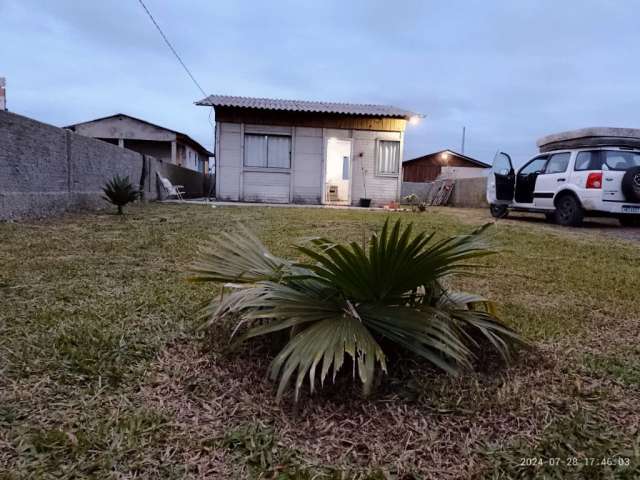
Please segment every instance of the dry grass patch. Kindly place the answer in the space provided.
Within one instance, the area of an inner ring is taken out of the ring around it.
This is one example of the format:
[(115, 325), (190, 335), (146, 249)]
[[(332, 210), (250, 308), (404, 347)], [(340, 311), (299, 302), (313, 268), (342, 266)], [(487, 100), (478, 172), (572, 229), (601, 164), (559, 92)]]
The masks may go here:
[[(373, 398), (364, 401), (347, 379), (295, 407), (290, 403), (275, 404), (272, 384), (264, 379), (272, 349), (253, 341), (238, 353), (225, 352), (229, 332), (222, 329), (210, 338), (197, 331), (196, 311), (215, 291), (185, 283), (183, 273), (193, 260), (199, 243), (217, 232), (235, 230), (238, 220), (250, 226), (276, 255), (295, 257), (291, 242), (320, 233), (331, 238), (357, 240), (384, 223), (385, 213), (313, 209), (234, 208), (178, 205), (133, 206), (123, 218), (102, 214), (75, 215), (43, 221), (0, 225), (0, 478), (282, 478), (535, 478), (638, 478), (638, 367), (640, 259), (637, 243), (621, 241), (588, 229), (568, 231), (523, 221), (500, 222), (493, 237), (502, 254), (485, 260), (486, 275), (454, 286), (477, 292), (500, 302), (502, 317), (536, 343), (536, 350), (523, 354), (512, 368), (501, 371), (488, 361), (483, 371), (453, 381), (409, 359), (381, 382)], [(448, 236), (485, 221), (476, 212), (440, 209), (426, 214), (392, 214), (415, 220), (418, 228), (435, 229)], [(586, 469), (518, 465), (520, 458), (571, 453), (583, 459), (590, 455), (627, 456), (632, 463), (626, 469), (603, 465)]]
[[(222, 459), (242, 459), (246, 476), (256, 475), (256, 450), (245, 446), (258, 444), (266, 435), (272, 458), (258, 458), (259, 472), (300, 472), (329, 479), (338, 472), (348, 472), (349, 478), (364, 478), (368, 475), (388, 475), (384, 478), (480, 478), (490, 474), (535, 474), (531, 467), (519, 468), (517, 455), (535, 456), (552, 450), (547, 444), (570, 427), (593, 441), (594, 447), (586, 452), (591, 456), (601, 443), (610, 445), (603, 455), (631, 455), (629, 450), (614, 451), (626, 443), (622, 439), (637, 436), (632, 427), (639, 419), (633, 405), (639, 398), (630, 398), (623, 387), (608, 380), (597, 380), (566, 369), (567, 353), (554, 345), (544, 346), (511, 369), (450, 379), (418, 363), (408, 361), (400, 377), (387, 378), (373, 399), (364, 400), (345, 378), (316, 397), (305, 397), (299, 405), (275, 403), (273, 385), (263, 377), (267, 367), (263, 351), (245, 351), (232, 355), (198, 349), (192, 344), (176, 344), (156, 362), (143, 395), (151, 408), (173, 412), (182, 432), (188, 431), (192, 442), (212, 448), (216, 455), (200, 457), (209, 469)], [(599, 444), (599, 435), (609, 435)]]

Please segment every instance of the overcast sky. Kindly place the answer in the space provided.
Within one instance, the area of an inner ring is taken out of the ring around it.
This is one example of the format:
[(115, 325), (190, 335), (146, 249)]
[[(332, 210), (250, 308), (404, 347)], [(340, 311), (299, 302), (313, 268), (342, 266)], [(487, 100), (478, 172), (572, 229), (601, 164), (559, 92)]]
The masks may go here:
[[(519, 162), (535, 152), (536, 138), (560, 130), (592, 126), (639, 127), (640, 97), (640, 27), (638, 23), (640, 4), (636, 1), (399, 1), (277, 1), (145, 0), (148, 7), (205, 90), (209, 93), (396, 105), (427, 115), (418, 126), (407, 126), (405, 159), (447, 148), (459, 150), (462, 126), (467, 126), (466, 153), (490, 163), (497, 148), (511, 153)], [(192, 105), (202, 96), (167, 48), (137, 0), (0, 0), (0, 76), (6, 76), (9, 110), (60, 126), (122, 112), (187, 133), (211, 149), (212, 133), (206, 108)]]

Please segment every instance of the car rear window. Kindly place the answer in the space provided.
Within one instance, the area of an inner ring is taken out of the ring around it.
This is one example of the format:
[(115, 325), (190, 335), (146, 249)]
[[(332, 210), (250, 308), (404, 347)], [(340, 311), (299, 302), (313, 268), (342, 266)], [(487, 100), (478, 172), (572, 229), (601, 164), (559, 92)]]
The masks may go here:
[(591, 170), (602, 170), (602, 158), (599, 151), (583, 151), (579, 152), (576, 158), (574, 170), (578, 171)]
[(604, 163), (608, 170), (626, 170), (630, 168), (640, 166), (640, 152), (624, 151), (604, 151), (605, 160)]
[(585, 151), (579, 152), (576, 158), (574, 170), (578, 171), (591, 170), (626, 170), (632, 167), (640, 166), (640, 152), (619, 150), (597, 150), (593, 151)]

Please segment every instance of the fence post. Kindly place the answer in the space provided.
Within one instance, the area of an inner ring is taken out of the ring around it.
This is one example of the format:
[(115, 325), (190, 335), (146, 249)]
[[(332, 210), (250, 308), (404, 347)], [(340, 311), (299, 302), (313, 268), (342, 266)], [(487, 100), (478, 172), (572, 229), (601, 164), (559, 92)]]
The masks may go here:
[(147, 172), (147, 159), (146, 155), (142, 154), (141, 157), (142, 165), (140, 178), (139, 183), (139, 190), (140, 200), (143, 201), (145, 200), (145, 180)]

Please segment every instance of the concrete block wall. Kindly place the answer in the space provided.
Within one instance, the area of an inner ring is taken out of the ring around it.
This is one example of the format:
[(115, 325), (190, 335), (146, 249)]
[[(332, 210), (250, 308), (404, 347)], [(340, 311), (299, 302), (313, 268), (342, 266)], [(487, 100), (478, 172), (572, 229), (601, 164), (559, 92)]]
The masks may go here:
[(133, 185), (139, 186), (142, 179), (144, 183), (145, 200), (155, 200), (161, 193), (157, 184), (155, 172), (159, 171), (173, 182), (182, 184), (189, 188), (192, 196), (202, 196), (204, 185), (204, 175), (149, 157), (144, 157), (138, 153), (98, 140), (87, 137), (13, 113), (0, 111), (0, 221), (26, 217), (43, 217), (79, 209), (99, 209), (109, 206), (102, 198), (102, 186), (115, 175), (128, 176)]
[(208, 184), (206, 176), (199, 172), (164, 161), (150, 157), (146, 157), (149, 166), (146, 170), (148, 177), (145, 182), (145, 197), (147, 192), (154, 198), (165, 198), (166, 193), (158, 184), (157, 173), (164, 177), (169, 179), (174, 185), (181, 185), (185, 192), (185, 197), (190, 198), (207, 196), (208, 190)]
[[(483, 208), (488, 206), (486, 199), (486, 193), (487, 177), (478, 177), (476, 178), (466, 178), (456, 179), (454, 189), (448, 203), (449, 206), (473, 208)], [(418, 197), (419, 201), (424, 201), (431, 184), (428, 182), (402, 182), (402, 198), (414, 193)]]
[(487, 177), (478, 177), (476, 178), (467, 178), (457, 179), (450, 200), (450, 205), (458, 207), (484, 208), (489, 206), (486, 200)]

